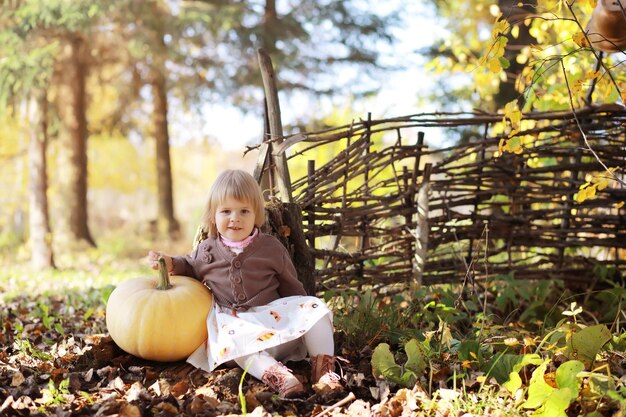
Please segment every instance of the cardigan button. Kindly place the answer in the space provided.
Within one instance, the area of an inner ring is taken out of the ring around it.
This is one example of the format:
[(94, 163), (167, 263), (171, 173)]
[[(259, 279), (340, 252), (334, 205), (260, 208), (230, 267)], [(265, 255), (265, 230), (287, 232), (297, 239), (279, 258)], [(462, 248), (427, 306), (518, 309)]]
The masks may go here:
[(237, 299), (241, 301), (245, 300), (246, 298), (245, 294), (241, 294), (241, 293), (237, 295)]
[(241, 262), (239, 261), (235, 261), (233, 264), (234, 267), (236, 268), (240, 268), (241, 266)]

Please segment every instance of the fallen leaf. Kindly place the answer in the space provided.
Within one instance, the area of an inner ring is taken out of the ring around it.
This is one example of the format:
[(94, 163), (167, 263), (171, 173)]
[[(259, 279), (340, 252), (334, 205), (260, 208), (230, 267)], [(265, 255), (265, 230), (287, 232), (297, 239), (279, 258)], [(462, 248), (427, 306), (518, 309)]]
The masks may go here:
[(12, 387), (17, 387), (21, 385), (26, 380), (22, 373), (20, 371), (16, 371), (13, 375), (12, 377), (11, 384)]
[(178, 398), (183, 396), (188, 390), (189, 388), (189, 384), (187, 380), (183, 379), (171, 387), (171, 394)]
[(119, 413), (119, 417), (142, 417), (142, 414), (140, 409), (136, 405), (130, 404), (125, 404), (120, 408)]

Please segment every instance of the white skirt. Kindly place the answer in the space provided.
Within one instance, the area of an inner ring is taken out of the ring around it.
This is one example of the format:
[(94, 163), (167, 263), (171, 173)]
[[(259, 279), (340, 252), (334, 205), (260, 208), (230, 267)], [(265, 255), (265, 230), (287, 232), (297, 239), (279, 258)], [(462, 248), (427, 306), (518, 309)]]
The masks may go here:
[(207, 318), (208, 340), (189, 356), (187, 361), (193, 365), (209, 372), (225, 362), (290, 343), (287, 353), (275, 359), (284, 361), (305, 359), (307, 352), (301, 337), (320, 320), (326, 318), (332, 321), (332, 313), (323, 301), (316, 297), (308, 296), (293, 296), (278, 299), (264, 306), (253, 307), (245, 311), (236, 312), (229, 308), (214, 305)]

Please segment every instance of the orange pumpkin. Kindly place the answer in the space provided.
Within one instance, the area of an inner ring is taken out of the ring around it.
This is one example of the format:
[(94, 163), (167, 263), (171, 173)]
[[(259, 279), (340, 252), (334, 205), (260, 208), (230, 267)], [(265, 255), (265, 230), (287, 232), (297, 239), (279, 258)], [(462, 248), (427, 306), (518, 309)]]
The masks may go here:
[(108, 300), (106, 310), (106, 324), (111, 337), (120, 348), (131, 354), (144, 359), (167, 362), (180, 360), (186, 358), (207, 339), (206, 320), (214, 299), (209, 289), (197, 280), (182, 276), (169, 276), (166, 270), (164, 259), (159, 258), (159, 276), (135, 278), (121, 283), (111, 294)]

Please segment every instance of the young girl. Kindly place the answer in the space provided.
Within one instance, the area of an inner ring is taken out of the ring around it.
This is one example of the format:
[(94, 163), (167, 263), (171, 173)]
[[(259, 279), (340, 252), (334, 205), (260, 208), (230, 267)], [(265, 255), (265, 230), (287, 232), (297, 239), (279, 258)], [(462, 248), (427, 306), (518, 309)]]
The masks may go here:
[(281, 398), (294, 397), (304, 392), (303, 384), (280, 361), (305, 359), (307, 352), (311, 359), (311, 382), (318, 388), (340, 389), (339, 377), (334, 371), (335, 365), (332, 314), (323, 301), (315, 297), (307, 296), (303, 286), (297, 278), (295, 269), (286, 248), (275, 238), (258, 230), (265, 220), (264, 202), (261, 189), (251, 175), (241, 170), (229, 170), (222, 173), (216, 180), (210, 191), (203, 221), (210, 237), (200, 243), (190, 255), (172, 257), (150, 250), (149, 257), (154, 269), (158, 268), (157, 260), (162, 255), (170, 274), (189, 276), (200, 280), (212, 290), (215, 302), (207, 320), (208, 340), (188, 358), (188, 362), (210, 372), (221, 364), (232, 361), (279, 393)]

